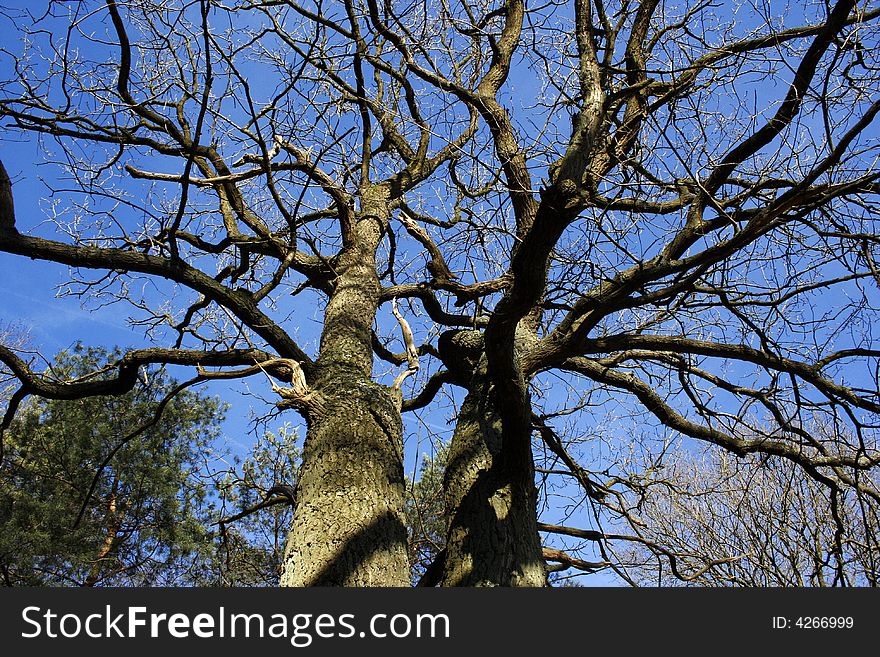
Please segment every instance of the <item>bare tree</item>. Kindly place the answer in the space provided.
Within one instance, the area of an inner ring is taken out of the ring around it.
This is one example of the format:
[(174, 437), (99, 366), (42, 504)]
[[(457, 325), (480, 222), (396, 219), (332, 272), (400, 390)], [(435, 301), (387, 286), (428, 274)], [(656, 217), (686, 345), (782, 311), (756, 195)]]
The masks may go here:
[(644, 584), (734, 586), (876, 586), (880, 551), (875, 537), (880, 533), (876, 505), (867, 504), (850, 491), (835, 495), (813, 479), (805, 478), (791, 462), (757, 454), (740, 460), (723, 451), (712, 450), (697, 458), (679, 455), (667, 462), (633, 516), (638, 522), (633, 525), (638, 538), (629, 542), (625, 560), (633, 565), (629, 574)]
[[(101, 2), (49, 2), (44, 14), (7, 10), (8, 28), (22, 30), (23, 51), (6, 53), (9, 74), (0, 87), (0, 114), (13, 132), (37, 135), (60, 172), (52, 184), (54, 235), (36, 227), (35, 208), (13, 208), (9, 176), (0, 177), (0, 251), (72, 266), (70, 291), (100, 303), (125, 302), (156, 345), (124, 354), (115, 379), (57, 381), (4, 347), (0, 359), (20, 379), (3, 426), (27, 394), (62, 398), (124, 392), (145, 364), (166, 363), (195, 368), (193, 381), (270, 375), (279, 411), (297, 411), (308, 424), (281, 584), (404, 585), (410, 580), (404, 514), (403, 413), (429, 413), (443, 390), (463, 388), (445, 472), (446, 538), (426, 585), (542, 585), (551, 569), (612, 570), (633, 583), (617, 546), (640, 542), (617, 528), (639, 521), (632, 500), (668, 456), (699, 441), (740, 457), (765, 454), (821, 487), (836, 506), (849, 499), (876, 510), (878, 355), (871, 329), (879, 284), (875, 222), (880, 9), (852, 0), (784, 8), (760, 3), (720, 9), (712, 3), (569, 1), (205, 0), (183, 3), (108, 0)], [(565, 535), (595, 547), (595, 559), (556, 542)], [(310, 303), (318, 308), (319, 335), (310, 331)], [(816, 421), (834, 430), (818, 435), (807, 428)]]
[(220, 502), (220, 517), (216, 524), (219, 530), (220, 541), (210, 583), (228, 586), (276, 586), (282, 570), (285, 540), (290, 523), (291, 507), (295, 501), (296, 462), (298, 453), (296, 446), (297, 434), (284, 425), (275, 432), (267, 431), (257, 440), (248, 457), (227, 472), (215, 474)]

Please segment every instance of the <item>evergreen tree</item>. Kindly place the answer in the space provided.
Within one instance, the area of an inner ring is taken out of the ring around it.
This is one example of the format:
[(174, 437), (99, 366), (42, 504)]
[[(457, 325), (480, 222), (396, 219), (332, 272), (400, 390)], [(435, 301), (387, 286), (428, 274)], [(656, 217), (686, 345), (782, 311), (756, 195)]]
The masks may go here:
[(249, 456), (231, 470), (215, 477), (220, 504), (219, 539), (215, 544), (216, 560), (212, 569), (210, 584), (228, 586), (276, 586), (282, 571), (285, 541), (292, 517), (292, 496), (298, 471), (299, 452), (296, 445), (298, 433), (285, 424), (276, 432), (267, 431), (258, 439)]
[(421, 581), (445, 547), (446, 521), (443, 492), (443, 478), (448, 459), (448, 444), (443, 444), (431, 455), (423, 454), (418, 478), (413, 477), (408, 483), (408, 492), (405, 508), (409, 541), (409, 551), (413, 584)]
[[(5, 455), (0, 476), (0, 577), (5, 585), (178, 585), (204, 580), (212, 546), (209, 489), (205, 478), (196, 476), (201, 456), (217, 435), (224, 408), (217, 400), (183, 389), (163, 404), (162, 400), (178, 386), (163, 369), (149, 369), (134, 388), (123, 395), (69, 400), (51, 400), (35, 397), (20, 412), (5, 437)], [(77, 379), (118, 358), (117, 353), (79, 347), (59, 355), (51, 369), (58, 378)]]

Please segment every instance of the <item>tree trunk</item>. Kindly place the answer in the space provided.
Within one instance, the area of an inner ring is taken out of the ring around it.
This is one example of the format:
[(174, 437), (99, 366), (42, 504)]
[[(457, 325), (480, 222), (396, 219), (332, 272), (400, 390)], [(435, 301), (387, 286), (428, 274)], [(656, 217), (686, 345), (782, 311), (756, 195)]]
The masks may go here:
[(388, 223), (387, 188), (375, 186), (361, 190), (362, 208), (351, 231), (351, 241), (335, 265), (338, 277), (326, 310), (320, 353), (310, 385), (310, 401), (305, 410), (308, 427), (297, 489), (297, 502), (287, 543), (281, 584), (289, 586), (407, 586), (410, 580), (404, 512), (404, 480), (400, 391), (373, 383), (371, 333), (378, 303), (379, 287), (374, 256)]
[(406, 586), (410, 577), (406, 545), (407, 537), (403, 513), (404, 475), (402, 464), (402, 429), (398, 404), (389, 389), (358, 377), (339, 373), (330, 376), (322, 388), (324, 416), (312, 423), (307, 434), (298, 486), (297, 502), (287, 546), (281, 584), (291, 586), (325, 585), (344, 586)]
[(546, 576), (537, 525), (534, 467), (530, 457), (527, 463), (504, 463), (501, 447), (501, 419), (492, 401), (493, 393), (488, 383), (484, 355), (476, 363), (474, 356), (476, 334), (465, 335), (462, 331), (454, 340), (458, 363), (474, 363), (467, 394), (459, 412), (444, 479), (445, 508), (450, 511), (442, 586), (545, 586)]
[(96, 557), (90, 567), (88, 575), (81, 585), (85, 587), (94, 587), (98, 582), (106, 565), (106, 560), (115, 546), (122, 519), (118, 514), (117, 507), (117, 498), (118, 480), (114, 479), (111, 492), (108, 500), (106, 516), (107, 520), (105, 537)]

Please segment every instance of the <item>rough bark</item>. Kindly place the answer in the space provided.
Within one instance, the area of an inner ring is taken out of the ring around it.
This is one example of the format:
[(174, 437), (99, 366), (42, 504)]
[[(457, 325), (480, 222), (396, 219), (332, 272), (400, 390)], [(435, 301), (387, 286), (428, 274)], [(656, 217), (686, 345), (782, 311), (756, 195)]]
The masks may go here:
[(406, 586), (410, 581), (403, 510), (404, 478), (402, 463), (402, 429), (398, 404), (390, 389), (349, 373), (329, 372), (321, 388), (324, 413), (312, 422), (307, 434), (298, 486), (297, 503), (287, 544), (281, 585), (294, 586), (325, 585), (348, 586)]
[[(510, 463), (502, 454), (502, 428), (494, 391), (487, 377), (485, 356), (478, 361), (468, 386), (469, 390), (459, 412), (444, 480), (445, 501), (448, 512), (448, 532), (442, 586), (544, 586), (546, 581), (541, 545), (537, 530), (536, 499), (533, 463)], [(482, 340), (476, 332), (460, 333), (457, 340), (459, 363), (467, 363), (466, 350), (482, 349)]]
[(297, 503), (287, 544), (281, 584), (291, 586), (329, 585), (344, 586), (407, 586), (409, 575), (404, 514), (404, 482), (400, 391), (373, 383), (371, 333), (380, 295), (374, 255), (388, 224), (387, 188), (375, 186), (362, 190), (362, 208), (349, 234), (350, 242), (340, 257), (334, 289), (327, 306), (320, 352), (304, 412), (309, 423), (298, 484)]

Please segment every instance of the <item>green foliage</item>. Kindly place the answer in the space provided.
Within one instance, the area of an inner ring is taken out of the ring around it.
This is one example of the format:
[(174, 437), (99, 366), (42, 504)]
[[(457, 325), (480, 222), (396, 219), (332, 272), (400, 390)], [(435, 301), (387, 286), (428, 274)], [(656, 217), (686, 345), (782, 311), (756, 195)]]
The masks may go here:
[(287, 503), (258, 508), (271, 488), (280, 483), (294, 488), (298, 474), (299, 452), (296, 445), (299, 436), (293, 428), (284, 425), (275, 433), (266, 431), (257, 441), (248, 457), (224, 475), (216, 477), (217, 494), (220, 500), (220, 511), (222, 519), (228, 519), (248, 510), (254, 510), (233, 521), (221, 523), (219, 541), (210, 583), (225, 586), (277, 586), (283, 564), (285, 541), (292, 517), (292, 507)]
[(417, 582), (436, 556), (445, 547), (446, 525), (445, 507), (443, 492), (443, 478), (449, 454), (448, 445), (442, 445), (431, 455), (423, 455), (418, 478), (409, 480), (405, 510), (408, 532), (408, 542), (412, 582)]
[[(163, 370), (149, 370), (131, 392), (115, 397), (98, 397), (67, 401), (35, 399), (21, 409), (6, 438), (6, 455), (0, 475), (0, 579), (7, 585), (184, 585), (206, 579), (211, 548), (209, 485), (197, 474), (202, 458), (217, 435), (224, 408), (218, 401), (190, 391), (181, 391), (157, 414), (158, 404), (176, 385)], [(60, 380), (71, 380), (88, 375), (119, 356), (115, 353), (79, 347), (59, 355), (51, 371)]]

